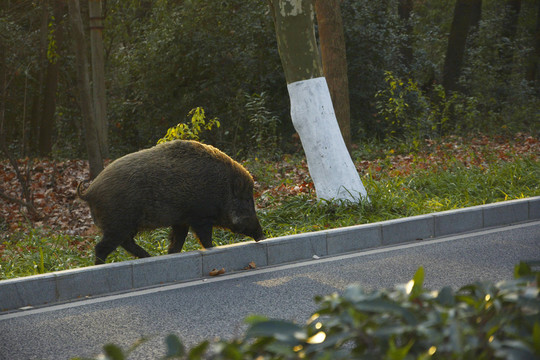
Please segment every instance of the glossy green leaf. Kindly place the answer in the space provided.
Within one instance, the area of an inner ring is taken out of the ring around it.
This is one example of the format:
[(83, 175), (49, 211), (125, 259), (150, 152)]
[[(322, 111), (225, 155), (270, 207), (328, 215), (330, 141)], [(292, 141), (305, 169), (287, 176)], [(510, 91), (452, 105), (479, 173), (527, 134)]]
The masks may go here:
[(437, 301), (442, 305), (450, 307), (455, 305), (455, 300), (453, 291), (451, 287), (444, 287), (439, 293), (437, 297)]
[(424, 275), (424, 269), (423, 267), (419, 267), (412, 280), (413, 281), (413, 285), (410, 294), (409, 299), (413, 300), (417, 298), (423, 291)]
[(173, 334), (171, 334), (167, 336), (165, 340), (167, 348), (167, 352), (165, 358), (171, 358), (183, 356), (185, 355), (185, 347), (177, 336)]
[(540, 357), (540, 323), (536, 321), (533, 327), (532, 335), (533, 345), (536, 356)]
[(202, 359), (209, 346), (209, 342), (207, 341), (203, 341), (203, 342), (192, 348), (190, 350), (188, 354), (188, 359), (191, 360), (197, 360)]
[(118, 346), (114, 344), (106, 344), (103, 348), (106, 358), (112, 360), (124, 360), (127, 358), (126, 357), (122, 349)]
[(254, 324), (246, 331), (246, 338), (263, 337), (272, 337), (279, 341), (291, 344), (295, 344), (306, 339), (306, 334), (302, 327), (287, 321), (279, 320), (267, 320), (269, 321), (259, 322)]
[(515, 278), (521, 278), (523, 277), (532, 275), (532, 271), (530, 266), (525, 262), (521, 261), (518, 265), (515, 266), (514, 270), (514, 274)]
[(389, 346), (388, 350), (386, 354), (386, 358), (390, 360), (404, 360), (407, 356), (410, 350), (414, 343), (413, 339), (410, 341), (405, 345), (401, 347), (396, 346), (394, 337), (393, 339), (392, 337), (389, 342)]

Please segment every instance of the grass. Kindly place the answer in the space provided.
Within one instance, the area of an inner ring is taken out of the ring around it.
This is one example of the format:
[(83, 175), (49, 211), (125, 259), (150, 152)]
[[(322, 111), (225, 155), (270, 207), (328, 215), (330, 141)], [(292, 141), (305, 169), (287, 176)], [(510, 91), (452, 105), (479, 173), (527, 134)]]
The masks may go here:
[[(246, 167), (251, 171), (258, 183), (257, 193), (258, 215), (268, 238), (379, 221), (477, 205), (540, 195), (540, 162), (536, 153), (517, 157), (511, 154), (494, 156), (492, 150), (470, 151), (466, 149), (457, 154), (443, 151), (433, 158), (434, 151), (397, 155), (389, 151), (378, 150), (380, 156), (367, 164), (361, 166), (362, 179), (371, 201), (366, 204), (334, 203), (317, 200), (311, 185), (305, 163), (300, 158), (285, 157), (279, 162), (252, 159), (245, 162)], [(72, 236), (37, 227), (10, 235), (0, 242), (0, 279), (19, 277), (78, 267), (93, 265), (93, 248), (100, 236)], [(136, 241), (152, 255), (167, 254), (169, 229), (159, 229), (139, 234)], [(214, 229), (214, 245), (222, 245), (251, 240), (220, 229)], [(117, 262), (134, 258), (120, 248), (109, 256), (108, 262)], [(201, 248), (196, 239), (190, 234), (184, 247), (184, 251), (193, 251)]]

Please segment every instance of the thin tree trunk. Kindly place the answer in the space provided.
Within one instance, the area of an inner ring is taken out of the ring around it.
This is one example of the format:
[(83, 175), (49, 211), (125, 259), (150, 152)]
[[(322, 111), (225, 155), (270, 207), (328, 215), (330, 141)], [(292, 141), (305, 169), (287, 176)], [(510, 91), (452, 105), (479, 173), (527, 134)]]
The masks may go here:
[(7, 77), (6, 50), (2, 37), (0, 37), (0, 153), (3, 153), (9, 159), (10, 163), (14, 169), (18, 180), (21, 186), (22, 192), (21, 197), (17, 198), (0, 191), (0, 197), (6, 201), (13, 202), (26, 207), (30, 215), (34, 218), (38, 218), (39, 216), (34, 206), (29, 184), (30, 177), (28, 173), (30, 167), (27, 167), (27, 173), (25, 177), (20, 171), (16, 160), (9, 151), (6, 138), (5, 116), (7, 91), (8, 85)]
[(350, 108), (347, 68), (347, 63), (345, 42), (341, 12), (340, 7), (341, 0), (316, 0), (315, 5), (322, 59), (323, 72), (327, 82), (336, 116), (343, 138), (348, 149), (351, 147)]
[(6, 47), (4, 44), (2, 37), (0, 37), (0, 149), (4, 148), (6, 140), (4, 124), (5, 120), (6, 98), (7, 82), (6, 80), (7, 76), (6, 53)]
[(399, 17), (403, 23), (405, 32), (406, 38), (403, 45), (401, 46), (400, 51), (403, 63), (407, 69), (410, 69), (413, 59), (412, 36), (413, 28), (410, 20), (414, 5), (413, 0), (398, 0), (398, 13)]
[(502, 61), (501, 74), (504, 75), (508, 74), (512, 71), (514, 51), (512, 45), (516, 35), (518, 26), (519, 15), (521, 8), (521, 0), (507, 0), (505, 3), (505, 11), (501, 33), (501, 37), (508, 39), (504, 43), (505, 45), (500, 49), (500, 54)]
[(526, 79), (530, 82), (535, 84), (538, 88), (540, 85), (539, 77), (540, 73), (540, 0), (538, 4), (536, 26), (535, 34), (534, 36), (533, 51), (530, 56), (529, 63), (526, 75)]
[(43, 106), (41, 114), (41, 120), (39, 128), (39, 142), (38, 149), (40, 156), (46, 157), (51, 155), (52, 149), (52, 141), (54, 125), (54, 117), (56, 106), (56, 95), (58, 83), (58, 62), (53, 63), (49, 63), (47, 67), (44, 85), (43, 102)]
[(106, 94), (104, 68), (104, 56), (102, 34), (103, 25), (102, 10), (102, 4), (101, 0), (89, 0), (90, 31), (91, 54), (92, 66), (92, 77), (94, 110), (96, 125), (99, 135), (101, 152), (104, 157), (108, 157), (108, 125), (106, 109)]
[(89, 159), (90, 169), (90, 179), (95, 178), (103, 169), (102, 155), (100, 150), (98, 134), (95, 122), (93, 118), (93, 114), (90, 82), (89, 77), (87, 54), (87, 45), (83, 30), (83, 25), (80, 11), (79, 0), (69, 0), (69, 15), (72, 28), (77, 69), (77, 73), (79, 92), (79, 99), (85, 133), (85, 141)]
[[(58, 86), (59, 65), (58, 58), (58, 54), (54, 53), (50, 53), (47, 57), (48, 61), (44, 86), (43, 99), (43, 106), (41, 116), (39, 139), (39, 152), (41, 156), (50, 156), (52, 149), (52, 143), (56, 105), (56, 97)], [(64, 14), (64, 2), (61, 0), (54, 0), (54, 19), (55, 27), (53, 37), (50, 41), (54, 41), (56, 46), (52, 51), (58, 51), (63, 41), (63, 23), (62, 19)]]
[(40, 37), (37, 74), (35, 77), (37, 78), (37, 83), (34, 89), (30, 118), (29, 135), (29, 147), (30, 151), (34, 152), (38, 150), (39, 140), (39, 130), (42, 120), (43, 96), (46, 70), (47, 58), (47, 42), (48, 32), (49, 10), (49, 2), (45, 0), (41, 4), (42, 8), (40, 24)]
[(451, 27), (443, 72), (443, 85), (446, 91), (453, 91), (458, 90), (458, 82), (461, 72), (467, 39), (470, 30), (478, 25), (481, 14), (481, 0), (457, 0), (455, 5), (453, 21)]
[(322, 75), (322, 68), (315, 36), (313, 19), (314, 13), (312, 0), (271, 0), (279, 52), (284, 70), (291, 103), (291, 116), (294, 126), (300, 137), (307, 159), (309, 171), (314, 183), (318, 198), (329, 200), (343, 200), (357, 202), (368, 199), (367, 194), (349, 154), (339, 128), (333, 108), (332, 101), (326, 80)]

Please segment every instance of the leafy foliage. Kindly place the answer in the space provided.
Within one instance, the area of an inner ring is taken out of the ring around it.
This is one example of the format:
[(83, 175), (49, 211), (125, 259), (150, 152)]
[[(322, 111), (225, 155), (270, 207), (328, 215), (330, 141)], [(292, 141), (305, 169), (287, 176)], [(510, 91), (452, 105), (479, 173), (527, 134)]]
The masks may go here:
[[(275, 154), (294, 150), (294, 128), (289, 120), (289, 101), (276, 43), (274, 26), (265, 1), (228, 0), (216, 4), (201, 0), (182, 1), (160, 0), (108, 0), (104, 5), (104, 35), (110, 150), (113, 158), (155, 143), (167, 129), (179, 123), (179, 118), (197, 106), (203, 106), (209, 115), (219, 117), (221, 126), (205, 140), (229, 152), (247, 157), (254, 152), (271, 152)], [(463, 135), (480, 131), (496, 133), (538, 132), (539, 82), (526, 77), (534, 52), (533, 44), (538, 11), (534, 1), (522, 2), (516, 34), (510, 37), (505, 31), (505, 14), (498, 1), (484, 0), (479, 30), (470, 35), (460, 81), (460, 93), (446, 94), (440, 86), (454, 3), (446, 1), (415, 1), (410, 20), (401, 19), (397, 11), (398, 1), (344, 0), (341, 6), (346, 40), (353, 140), (365, 142), (397, 137), (411, 144), (423, 140), (422, 136), (436, 137), (450, 134)], [(81, 118), (74, 85), (75, 69), (71, 46), (67, 36), (62, 41), (58, 35), (69, 31), (63, 18), (53, 18), (48, 3), (25, 0), (5, 3), (0, 14), (0, 21), (7, 87), (3, 97), (5, 119), (3, 128), (9, 146), (23, 157), (32, 152), (39, 134), (39, 122), (47, 57), (57, 62), (60, 68), (56, 104), (53, 155), (63, 157), (82, 157), (85, 153)], [(390, 126), (395, 119), (386, 120), (390, 107), (376, 105), (386, 97), (374, 97), (379, 92), (387, 92), (390, 88), (386, 79), (388, 73), (404, 82), (404, 99), (410, 106), (400, 113), (397, 128)], [(405, 47), (413, 48), (413, 56), (408, 60), (401, 51)]]
[[(305, 325), (299, 325), (289, 321), (253, 316), (246, 319), (249, 327), (242, 338), (226, 341), (221, 340), (204, 341), (187, 352), (176, 335), (166, 337), (167, 354), (164, 358), (197, 359), (386, 359), (392, 360), (421, 359), (530, 359), (540, 357), (540, 290), (538, 286), (540, 273), (532, 271), (528, 264), (520, 262), (515, 271), (515, 279), (496, 283), (478, 282), (467, 285), (455, 291), (447, 286), (436, 292), (423, 288), (424, 270), (420, 267), (410, 282), (391, 289), (368, 291), (358, 285), (350, 285), (342, 295), (335, 294), (317, 297), (319, 308)], [(125, 360), (127, 355), (119, 346), (108, 344), (103, 349), (107, 360)]]
[(447, 94), (442, 85), (434, 85), (429, 96), (419, 88), (419, 84), (410, 78), (406, 80), (398, 78), (388, 70), (384, 75), (387, 87), (375, 93), (377, 113), (386, 135), (385, 141), (398, 142), (405, 140), (413, 144), (414, 148), (418, 147), (424, 139), (435, 138), (454, 133), (459, 133), (458, 129), (464, 129), (480, 131), (480, 127), (473, 125), (480, 115), (478, 100), (473, 97), (468, 97), (458, 92), (454, 92)]
[(267, 100), (269, 97), (265, 91), (259, 94), (245, 95), (246, 101), (245, 108), (248, 116), (251, 129), (251, 140), (256, 144), (259, 150), (266, 149), (277, 149), (279, 144), (279, 137), (278, 126), (280, 123), (280, 119), (268, 109)]
[[(116, 77), (111, 90), (112, 114), (119, 126), (114, 135), (121, 138), (128, 134), (140, 147), (155, 142), (164, 130), (177, 122), (178, 114), (184, 114), (196, 106), (202, 105), (209, 114), (218, 114), (221, 124), (220, 131), (213, 135), (211, 143), (222, 142), (233, 148), (241, 149), (249, 145), (243, 140), (249, 135), (250, 123), (245, 111), (246, 99), (243, 95), (265, 91), (283, 81), (282, 88), (272, 92), (271, 101), (273, 110), (279, 109), (280, 115), (286, 111), (279, 106), (286, 107), (286, 98), (276, 99), (284, 94), (285, 87), (274, 37), (273, 25), (264, 2), (227, 1), (216, 4), (200, 0), (183, 2), (157, 1), (146, 2), (145, 12), (140, 12), (142, 5), (137, 2), (112, 1), (110, 5), (118, 9), (110, 19), (107, 35), (115, 45), (120, 41), (126, 45), (113, 52), (111, 62), (111, 73)], [(127, 23), (131, 25), (125, 29), (123, 40), (117, 37), (115, 29), (125, 27)], [(133, 21), (126, 21), (125, 16), (129, 17)]]
[(174, 127), (169, 128), (165, 136), (158, 141), (158, 144), (177, 139), (186, 140), (193, 140), (200, 141), (200, 134), (204, 131), (210, 131), (213, 127), (220, 128), (220, 123), (216, 117), (208, 120), (206, 119), (204, 109), (200, 107), (197, 107), (189, 112), (188, 116), (191, 116), (191, 123), (180, 123)]
[[(386, 72), (385, 79), (387, 85), (387, 89), (379, 90), (376, 94), (378, 115), (382, 116), (386, 129), (385, 131), (387, 138), (404, 138), (412, 140), (416, 143), (423, 138), (431, 135), (437, 130), (437, 124), (431, 115), (433, 114), (430, 110), (430, 101), (427, 99), (419, 88), (417, 83), (410, 79), (406, 81), (395, 78), (391, 72)], [(442, 122), (446, 119), (439, 119)]]
[(347, 54), (349, 85), (351, 109), (351, 127), (353, 134), (365, 139), (384, 138), (384, 130), (373, 116), (378, 112), (374, 105), (374, 96), (376, 92), (384, 87), (384, 71), (391, 71), (399, 75), (406, 73), (406, 66), (400, 61), (398, 48), (402, 45), (405, 38), (401, 24), (396, 14), (397, 2), (379, 1), (358, 1), (346, 0), (341, 5)]

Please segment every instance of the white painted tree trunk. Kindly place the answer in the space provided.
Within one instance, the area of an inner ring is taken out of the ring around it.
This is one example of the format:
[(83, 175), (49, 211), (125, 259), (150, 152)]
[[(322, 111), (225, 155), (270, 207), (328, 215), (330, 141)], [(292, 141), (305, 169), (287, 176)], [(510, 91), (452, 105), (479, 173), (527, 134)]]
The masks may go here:
[(325, 77), (317, 77), (288, 84), (288, 89), (291, 105), (291, 115), (293, 124), (300, 137), (307, 159), (310, 174), (313, 180), (318, 198), (328, 200), (342, 200), (354, 202), (369, 201), (366, 191), (347, 149), (338, 125), (334, 111), (327, 83)]

